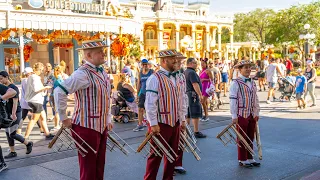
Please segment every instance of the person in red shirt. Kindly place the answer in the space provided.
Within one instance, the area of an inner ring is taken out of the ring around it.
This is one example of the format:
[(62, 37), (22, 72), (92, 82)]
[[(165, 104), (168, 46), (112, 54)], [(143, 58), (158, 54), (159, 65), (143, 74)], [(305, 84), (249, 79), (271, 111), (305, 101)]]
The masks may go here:
[(290, 74), (290, 73), (293, 68), (293, 64), (289, 58), (288, 57), (288, 56), (285, 57), (286, 61), (286, 65), (287, 73), (285, 74)]

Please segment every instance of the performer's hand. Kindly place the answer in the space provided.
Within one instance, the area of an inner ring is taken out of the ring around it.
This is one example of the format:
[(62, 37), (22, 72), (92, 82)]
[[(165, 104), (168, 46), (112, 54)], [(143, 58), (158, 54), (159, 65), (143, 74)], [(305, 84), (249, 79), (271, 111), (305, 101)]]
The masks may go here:
[(11, 117), (14, 122), (17, 118), (16, 114), (12, 114)]
[(254, 119), (257, 123), (259, 119), (259, 116), (255, 116), (257, 117), (254, 117)]
[(107, 125), (108, 131), (111, 131), (113, 128), (113, 123), (108, 123)]
[(63, 125), (63, 127), (67, 128), (71, 128), (72, 126), (72, 122), (71, 118), (68, 118), (62, 121)]
[(236, 119), (232, 119), (233, 124), (238, 124), (238, 118), (234, 118)]
[(186, 129), (186, 121), (182, 121), (181, 128), (181, 129), (184, 133)]
[(152, 133), (156, 135), (160, 133), (160, 129), (159, 125), (153, 125), (155, 126), (151, 126), (151, 129)]

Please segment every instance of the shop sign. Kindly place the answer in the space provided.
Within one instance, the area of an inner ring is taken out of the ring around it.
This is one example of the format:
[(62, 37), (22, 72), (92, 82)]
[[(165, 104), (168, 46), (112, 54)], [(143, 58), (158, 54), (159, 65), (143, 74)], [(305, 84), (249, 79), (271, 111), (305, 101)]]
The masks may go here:
[(88, 3), (78, 2), (67, 0), (29, 0), (28, 4), (32, 7), (35, 8), (41, 8), (42, 6), (47, 9), (53, 9), (66, 10), (77, 11), (92, 12), (101, 13), (105, 10), (105, 6), (102, 4)]

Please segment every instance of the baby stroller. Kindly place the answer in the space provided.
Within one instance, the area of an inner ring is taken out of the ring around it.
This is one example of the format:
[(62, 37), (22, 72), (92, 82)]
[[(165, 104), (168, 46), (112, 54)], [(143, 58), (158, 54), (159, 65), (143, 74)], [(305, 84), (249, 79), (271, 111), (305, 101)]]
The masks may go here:
[(213, 96), (209, 97), (209, 105), (210, 111), (214, 111), (216, 109), (220, 109), (220, 106), (223, 106), (223, 102), (220, 98), (220, 92), (215, 92)]
[(120, 122), (127, 123), (134, 118), (138, 117), (137, 116), (137, 114), (135, 113), (129, 108), (123, 95), (120, 91), (116, 91), (112, 93), (112, 102), (111, 113), (113, 116), (113, 120), (116, 122)]
[(279, 84), (279, 91), (281, 92), (281, 96), (279, 97), (280, 101), (284, 101), (286, 99), (290, 101), (295, 99), (294, 93), (295, 91), (295, 84), (293, 79), (289, 77), (285, 77), (287, 78), (280, 78), (278, 82)]

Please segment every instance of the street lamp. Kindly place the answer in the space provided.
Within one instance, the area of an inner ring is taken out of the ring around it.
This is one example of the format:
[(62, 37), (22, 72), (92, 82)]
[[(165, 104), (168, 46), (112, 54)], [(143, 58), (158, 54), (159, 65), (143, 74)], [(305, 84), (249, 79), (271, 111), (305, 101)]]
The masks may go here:
[(305, 24), (304, 26), (304, 30), (305, 29), (307, 33), (305, 34), (300, 34), (299, 37), (300, 40), (304, 40), (306, 44), (305, 45), (305, 58), (307, 58), (309, 53), (309, 44), (312, 45), (314, 44), (313, 40), (317, 37), (316, 36), (314, 33), (310, 34), (309, 29), (310, 29), (310, 25), (309, 24)]
[(20, 29), (18, 33), (18, 37), (16, 37), (16, 32), (12, 31), (8, 34), (11, 36), (7, 39), (10, 41), (15, 43), (19, 45), (20, 55), (20, 73), (23, 73), (24, 69), (24, 45), (29, 43), (33, 41), (32, 37), (32, 33), (31, 32), (27, 32), (24, 37), (23, 30)]

